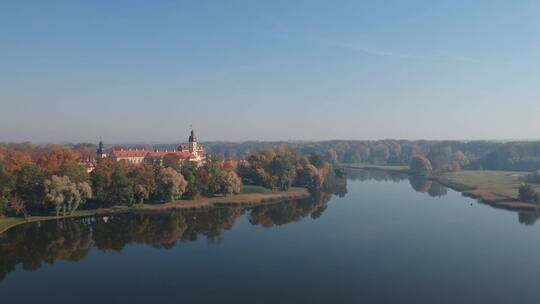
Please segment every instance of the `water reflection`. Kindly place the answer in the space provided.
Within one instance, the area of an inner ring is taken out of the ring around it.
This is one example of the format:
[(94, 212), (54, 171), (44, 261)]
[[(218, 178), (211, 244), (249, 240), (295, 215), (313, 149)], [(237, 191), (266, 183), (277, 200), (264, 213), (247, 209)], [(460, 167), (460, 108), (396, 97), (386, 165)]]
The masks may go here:
[(518, 219), (519, 223), (529, 226), (535, 224), (538, 219), (540, 218), (540, 214), (539, 213), (531, 212), (519, 212), (518, 215)]
[(351, 169), (347, 171), (347, 177), (353, 180), (368, 181), (366, 180), (400, 182), (406, 180), (408, 180), (413, 189), (418, 192), (425, 193), (432, 197), (441, 197), (447, 194), (447, 188), (439, 183), (421, 176), (413, 176), (397, 172), (391, 172), (378, 170)]
[[(413, 176), (397, 172), (391, 172), (378, 170), (349, 169), (347, 172), (347, 177), (352, 180), (357, 180), (364, 181), (371, 180), (389, 182), (387, 181), (398, 182), (408, 180), (411, 186), (416, 192), (425, 193), (432, 197), (440, 197), (445, 196), (448, 192), (448, 188), (438, 182), (418, 176)], [(525, 212), (517, 212), (519, 223), (528, 226), (534, 225), (540, 217), (540, 213), (536, 212), (529, 211)], [(479, 203), (488, 205), (497, 208), (496, 206), (487, 203), (481, 200), (478, 200)], [(503, 210), (511, 212), (516, 212), (516, 210), (503, 209)]]
[(24, 270), (30, 271), (39, 269), (43, 263), (52, 264), (58, 261), (78, 261), (84, 258), (93, 247), (101, 251), (112, 251), (121, 252), (127, 244), (144, 244), (159, 248), (169, 249), (181, 242), (191, 242), (203, 237), (212, 242), (219, 241), (223, 231), (231, 229), (239, 217), (247, 211), (250, 224), (268, 227), (296, 222), (307, 216), (314, 218), (320, 217), (332, 195), (328, 193), (322, 193), (309, 199), (294, 201), (287, 201), (279, 204), (259, 206), (251, 209), (235, 208), (218, 208), (200, 212), (176, 212), (156, 214), (134, 214), (105, 217), (95, 217), (42, 222), (19, 226), (0, 235), (0, 280), (4, 279), (8, 273), (15, 271), (17, 265), (21, 265)]

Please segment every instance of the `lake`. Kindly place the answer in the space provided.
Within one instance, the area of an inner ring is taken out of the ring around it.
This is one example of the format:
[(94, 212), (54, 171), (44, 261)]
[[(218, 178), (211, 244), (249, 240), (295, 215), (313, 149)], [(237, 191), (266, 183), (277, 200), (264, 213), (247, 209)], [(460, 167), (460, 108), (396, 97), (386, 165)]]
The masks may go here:
[(51, 221), (20, 226), (0, 235), (0, 292), (3, 303), (121, 303), (403, 303), (540, 303), (540, 224), (534, 224), (539, 215), (495, 209), (433, 182), (380, 172), (356, 170), (348, 173), (347, 192), (339, 195), (323, 194), (308, 200), (291, 201), (248, 209), (224, 208), (201, 212), (175, 212), (164, 214), (144, 214)]

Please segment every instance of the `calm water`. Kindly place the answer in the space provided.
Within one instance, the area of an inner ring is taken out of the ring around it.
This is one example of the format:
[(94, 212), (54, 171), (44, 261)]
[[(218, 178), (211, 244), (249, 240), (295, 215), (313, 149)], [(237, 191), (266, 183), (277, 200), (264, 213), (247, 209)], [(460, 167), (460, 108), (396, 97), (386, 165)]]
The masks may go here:
[(0, 235), (0, 293), (4, 303), (100, 303), (107, 302), (152, 303), (337, 303), (540, 303), (540, 224), (534, 224), (538, 215), (517, 213), (491, 208), (434, 183), (362, 171), (352, 173), (345, 197), (323, 195), (315, 199), (248, 209), (219, 209), (206, 212), (123, 216), (47, 222), (19, 227)]

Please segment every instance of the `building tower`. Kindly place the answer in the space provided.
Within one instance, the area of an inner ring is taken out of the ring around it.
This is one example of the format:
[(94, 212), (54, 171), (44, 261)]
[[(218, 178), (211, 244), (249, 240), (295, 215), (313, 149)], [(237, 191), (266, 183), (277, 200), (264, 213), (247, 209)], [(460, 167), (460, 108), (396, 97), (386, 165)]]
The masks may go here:
[(99, 146), (98, 144), (98, 149), (96, 151), (96, 159), (106, 158), (107, 155), (106, 154), (104, 148), (104, 144), (100, 137)]
[(189, 152), (194, 153), (196, 154), (197, 152), (198, 147), (197, 146), (197, 139), (194, 133), (194, 130), (191, 130), (191, 133), (189, 137)]

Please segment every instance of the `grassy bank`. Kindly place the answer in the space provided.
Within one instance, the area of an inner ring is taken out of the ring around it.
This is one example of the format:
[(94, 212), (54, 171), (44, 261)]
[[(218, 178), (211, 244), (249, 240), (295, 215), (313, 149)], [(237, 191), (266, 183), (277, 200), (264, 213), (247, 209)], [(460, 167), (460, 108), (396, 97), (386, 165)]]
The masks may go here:
[[(518, 189), (528, 172), (502, 171), (481, 171), (466, 170), (462, 171), (445, 173), (440, 176), (435, 176), (431, 178), (446, 186), (462, 193), (467, 196), (478, 199), (495, 207), (514, 210), (521, 210), (540, 211), (540, 205), (526, 202), (520, 202), (518, 199)], [(384, 166), (364, 164), (343, 164), (342, 166), (346, 168), (353, 168), (385, 171), (390, 172), (411, 173), (408, 167), (404, 166)], [(536, 191), (540, 192), (540, 185), (531, 184)]]
[[(465, 192), (484, 193), (489, 193), (493, 196), (511, 200), (517, 200), (518, 194), (518, 189), (524, 178), (527, 173), (523, 172), (501, 171), (459, 171), (444, 174), (438, 179), (444, 184), (457, 190)], [(540, 187), (536, 186), (536, 190), (540, 190)]]
[(90, 210), (78, 210), (69, 215), (57, 217), (55, 215), (45, 216), (31, 216), (26, 219), (9, 217), (0, 217), (0, 234), (11, 228), (21, 224), (64, 218), (71, 218), (91, 216), (101, 216), (126, 213), (139, 212), (160, 212), (174, 210), (190, 210), (205, 209), (222, 206), (252, 206), (278, 202), (283, 200), (307, 198), (310, 195), (307, 189), (294, 187), (286, 191), (263, 193), (243, 193), (238, 195), (207, 198), (203, 198), (198, 200), (179, 200), (163, 204), (139, 204), (132, 206), (121, 205), (108, 208), (102, 208)]
[[(508, 209), (527, 210), (540, 210), (540, 206), (532, 203), (520, 202), (518, 199), (518, 189), (527, 174), (526, 172), (500, 171), (458, 171), (444, 174), (437, 179), (444, 185), (459, 191), (468, 196), (477, 198), (496, 207)], [(540, 191), (540, 185), (532, 185), (536, 191)]]

